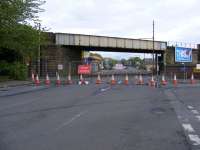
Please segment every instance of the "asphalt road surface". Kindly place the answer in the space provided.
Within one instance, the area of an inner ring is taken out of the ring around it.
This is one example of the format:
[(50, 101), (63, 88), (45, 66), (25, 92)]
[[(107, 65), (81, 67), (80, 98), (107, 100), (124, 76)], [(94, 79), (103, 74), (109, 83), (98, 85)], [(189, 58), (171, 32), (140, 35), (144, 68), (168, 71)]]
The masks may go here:
[[(0, 92), (0, 150), (184, 150), (199, 149), (198, 135), (200, 135), (200, 117), (198, 112), (200, 112), (199, 91), (199, 87), (155, 88), (144, 86), (128, 85), (130, 86), (120, 85), (111, 86), (107, 84), (97, 85), (91, 84), (84, 86), (75, 85), (47, 88), (26, 86), (17, 88), (13, 88)], [(20, 89), (27, 88), (27, 92), (21, 92)]]

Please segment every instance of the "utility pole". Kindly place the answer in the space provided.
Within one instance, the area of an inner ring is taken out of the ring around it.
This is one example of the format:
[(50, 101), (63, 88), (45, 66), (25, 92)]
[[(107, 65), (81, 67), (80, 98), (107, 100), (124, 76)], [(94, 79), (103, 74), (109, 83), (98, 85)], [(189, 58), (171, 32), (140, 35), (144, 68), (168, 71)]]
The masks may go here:
[[(153, 73), (156, 68), (156, 87), (158, 87), (158, 81), (159, 83), (158, 78), (158, 54), (156, 53), (155, 55), (155, 24), (153, 19)], [(156, 59), (156, 64), (155, 62)]]
[(41, 30), (41, 24), (39, 23), (38, 22), (39, 29), (38, 33), (39, 31), (38, 36), (39, 36), (38, 39), (39, 44), (38, 45), (38, 54), (37, 67), (38, 71), (37, 69), (38, 76), (40, 76), (40, 56), (41, 58), (40, 53), (41, 53), (40, 44), (41, 38), (40, 40)]
[(152, 56), (153, 60), (153, 64), (152, 69), (153, 67), (152, 71), (153, 69), (152, 76), (154, 74), (155, 66), (154, 68), (155, 64), (154, 53), (155, 46), (154, 48), (154, 19), (153, 21), (153, 52)]
[[(158, 87), (159, 78), (158, 80), (159, 76), (158, 78), (159, 74), (159, 72), (158, 68), (159, 70), (158, 65), (158, 54), (156, 54), (158, 53), (154, 54), (155, 52), (155, 43), (154, 45), (155, 39), (155, 24), (153, 19), (153, 66), (156, 66), (154, 67), (156, 68), (153, 67), (153, 70), (156, 69), (156, 87)], [(155, 62), (156, 59), (156, 64)], [(155, 54), (155, 58), (154, 57)]]

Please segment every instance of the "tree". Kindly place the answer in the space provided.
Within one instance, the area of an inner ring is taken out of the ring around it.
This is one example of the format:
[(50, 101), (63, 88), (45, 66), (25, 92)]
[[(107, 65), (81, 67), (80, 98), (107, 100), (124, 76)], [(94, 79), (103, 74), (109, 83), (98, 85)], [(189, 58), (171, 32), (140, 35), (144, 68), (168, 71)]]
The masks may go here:
[(128, 63), (129, 62), (125, 59), (121, 59), (120, 61), (125, 67)]
[(118, 60), (117, 60), (110, 58), (104, 58), (103, 63), (104, 64), (104, 68), (108, 69), (112, 69), (112, 68), (116, 63), (117, 65)]
[[(0, 53), (1, 57), (5, 55), (5, 52), (7, 56), (9, 56), (4, 58), (4, 62), (9, 62), (11, 66), (15, 62), (19, 62), (15, 64), (20, 65), (19, 63), (23, 64), (31, 59), (35, 55), (38, 48), (38, 45), (44, 41), (45, 41), (45, 36), (41, 35), (41, 37), (39, 36), (39, 32), (36, 25), (39, 20), (38, 17), (38, 13), (43, 11), (40, 7), (41, 5), (45, 3), (45, 1), (41, 0), (1, 0), (0, 3)], [(10, 58), (14, 55), (11, 54), (17, 54), (16, 58)], [(11, 63), (10, 60), (14, 60)]]
[[(37, 0), (1, 0), (0, 3), (0, 10), (1, 8), (0, 15), (0, 50), (6, 49), (10, 49), (16, 51), (18, 51), (24, 58), (28, 56), (27, 55), (31, 56), (35, 53), (33, 51), (37, 49), (39, 42), (39, 32), (36, 28), (36, 24), (38, 20), (38, 13), (42, 11), (43, 11), (40, 7), (44, 2), (45, 1)], [(33, 26), (31, 26), (29, 22), (33, 21)], [(43, 41), (43, 35), (41, 41)]]

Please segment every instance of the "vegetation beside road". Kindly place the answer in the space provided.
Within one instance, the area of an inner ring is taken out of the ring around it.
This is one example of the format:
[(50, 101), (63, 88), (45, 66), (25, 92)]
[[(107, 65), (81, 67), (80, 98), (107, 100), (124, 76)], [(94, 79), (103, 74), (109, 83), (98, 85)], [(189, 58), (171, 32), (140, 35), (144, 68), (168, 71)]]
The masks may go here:
[(40, 44), (45, 42), (45, 35), (39, 33), (44, 29), (39, 30), (38, 25), (39, 22), (38, 13), (42, 12), (41, 6), (46, 2), (42, 0), (28, 0), (24, 1), (20, 0), (0, 0), (0, 11), (1, 9), (0, 16), (0, 76), (6, 76), (12, 79), (24, 80), (27, 76), (27, 72), (28, 66), (33, 58), (36, 57), (38, 48)]

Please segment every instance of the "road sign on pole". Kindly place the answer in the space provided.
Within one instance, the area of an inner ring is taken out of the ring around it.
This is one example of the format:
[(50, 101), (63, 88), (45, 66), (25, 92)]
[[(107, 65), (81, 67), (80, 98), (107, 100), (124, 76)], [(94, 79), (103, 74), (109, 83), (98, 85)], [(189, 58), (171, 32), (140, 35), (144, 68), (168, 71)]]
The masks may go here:
[(91, 65), (79, 65), (78, 68), (78, 74), (90, 74), (91, 72)]

